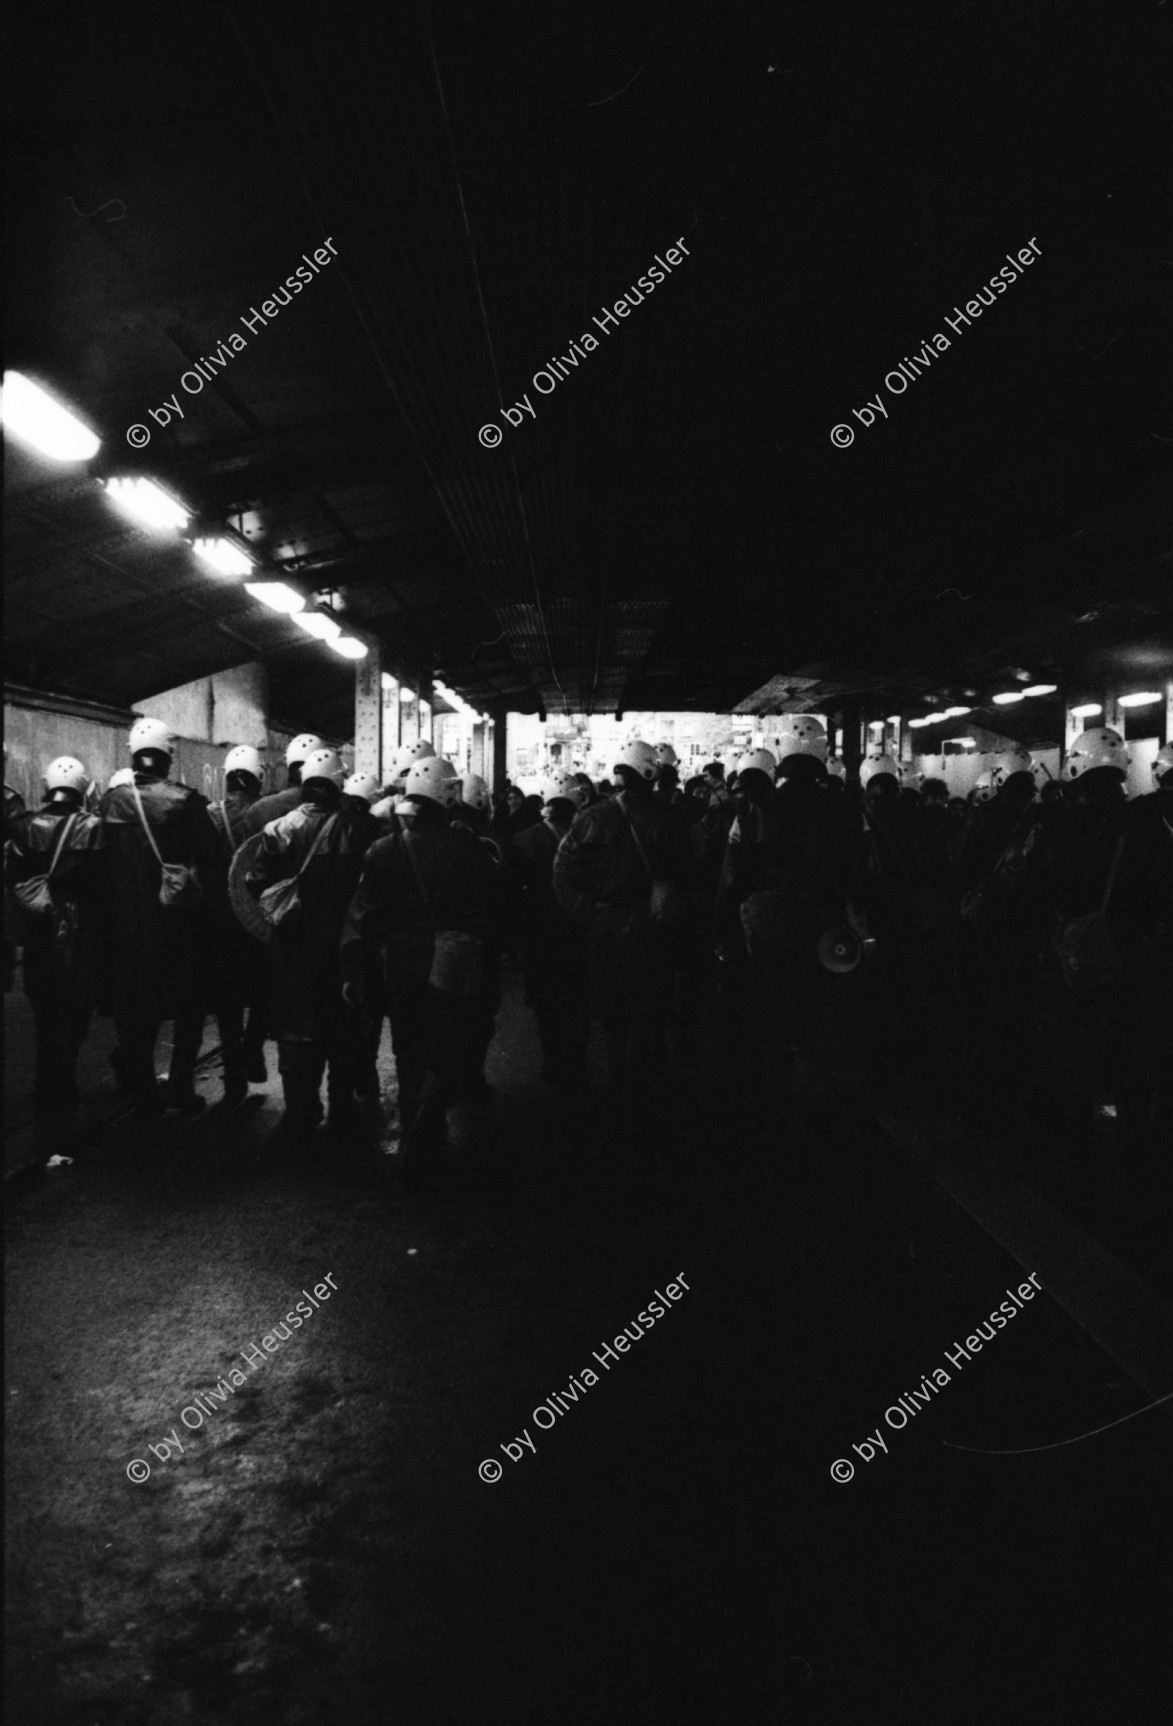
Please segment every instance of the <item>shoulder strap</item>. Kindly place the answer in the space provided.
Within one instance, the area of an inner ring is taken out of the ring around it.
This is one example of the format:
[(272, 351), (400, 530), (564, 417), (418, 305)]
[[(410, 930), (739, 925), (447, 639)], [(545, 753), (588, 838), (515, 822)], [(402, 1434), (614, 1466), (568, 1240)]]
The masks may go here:
[(429, 915), (435, 923), (435, 915), (411, 841), (409, 832), (405, 827), (401, 835), (403, 846), (415, 878), (416, 883)]
[(640, 858), (650, 878), (654, 879), (649, 860), (644, 847), (640, 839), (634, 823), (626, 806), (621, 797), (617, 800), (626, 820)]
[(1113, 890), (1119, 865), (1126, 840), (1126, 833), (1122, 832), (1118, 838), (1114, 851), (1101, 907), (1101, 915), (1107, 912), (1108, 907)]
[(222, 824), (222, 832), (229, 852), (234, 854), (238, 846), (225, 799), (217, 805), (212, 805), (208, 813), (214, 816), (218, 811)]
[(328, 830), (332, 828), (337, 820), (337, 815), (330, 815), (321, 823), (303, 862), (297, 872), (295, 879), (300, 878), (312, 860), (324, 839)]
[(137, 782), (132, 779), (131, 786), (140, 820), (150, 846), (161, 868), (163, 867), (163, 860), (150, 828), (145, 812)]
[(75, 812), (65, 819), (60, 827), (52, 858), (48, 869), (46, 879), (51, 878), (64, 848), (71, 831), (76, 825), (80, 812)]

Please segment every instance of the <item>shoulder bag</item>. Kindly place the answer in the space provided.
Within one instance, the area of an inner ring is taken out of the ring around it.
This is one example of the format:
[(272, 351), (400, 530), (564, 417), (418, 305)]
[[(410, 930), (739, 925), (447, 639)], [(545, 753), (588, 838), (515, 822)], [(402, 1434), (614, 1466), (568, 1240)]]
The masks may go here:
[(204, 889), (194, 866), (164, 862), (148, 822), (137, 783), (132, 781), (131, 786), (139, 817), (149, 845), (161, 869), (161, 881), (158, 898), (164, 908), (186, 911), (194, 909), (202, 902)]
[(624, 805), (620, 804), (638, 853), (651, 882), (650, 921), (656, 927), (672, 927), (688, 920), (691, 914), (691, 908), (685, 894), (671, 881), (654, 875), (647, 854), (629, 813)]
[[(446, 996), (467, 1000), (477, 996), (482, 986), (482, 942), (465, 931), (434, 928), (434, 951), (428, 986)], [(436, 918), (415, 853), (410, 831), (403, 831), (401, 841), (421, 896), (434, 925)]]
[(70, 834), (78, 819), (78, 814), (74, 813), (62, 822), (47, 871), (15, 884), (12, 889), (22, 915), (35, 926), (45, 921), (53, 915), (55, 908), (50, 885), (51, 878)]
[(322, 821), (306, 855), (295, 875), (277, 882), (260, 894), (259, 903), (262, 914), (271, 928), (283, 934), (291, 933), (304, 922), (304, 906), (301, 896), (301, 879), (328, 832), (339, 818), (335, 814)]
[(1080, 992), (1101, 988), (1115, 981), (1122, 969), (1122, 957), (1108, 922), (1107, 913), (1125, 841), (1123, 832), (1116, 843), (1100, 910), (1064, 922), (1060, 928), (1054, 944), (1054, 949), (1064, 981), (1071, 990)]

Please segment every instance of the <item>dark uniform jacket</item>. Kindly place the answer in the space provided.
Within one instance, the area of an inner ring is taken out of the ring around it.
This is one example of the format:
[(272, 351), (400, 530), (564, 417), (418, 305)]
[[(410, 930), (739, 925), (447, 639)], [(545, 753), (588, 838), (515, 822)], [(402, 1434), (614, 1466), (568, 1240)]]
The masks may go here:
[(409, 831), (379, 839), (368, 851), (361, 879), (347, 914), (341, 940), (342, 974), (372, 999), (402, 1000), (424, 986), (431, 968), (435, 930), (459, 930), (487, 942), (493, 933), (495, 891), (494, 866), (485, 848), (461, 824), (416, 820)]
[[(629, 800), (625, 792), (578, 813), (556, 854), (553, 875), (554, 892), (565, 913), (580, 927), (589, 924), (600, 907), (618, 908), (644, 914), (649, 913), (653, 878), (666, 880), (685, 890), (694, 884), (695, 859), (681, 811), (654, 798)], [(647, 860), (646, 865), (632, 831), (633, 825)]]
[(100, 811), (106, 855), (109, 915), (104, 932), (104, 1001), (116, 1014), (135, 1013), (167, 1019), (199, 1002), (206, 993), (210, 903), (224, 868), (223, 853), (207, 811), (207, 800), (192, 787), (137, 771), (135, 781), (154, 841), (164, 861), (196, 868), (204, 886), (203, 903), (191, 908), (164, 907), (159, 898), (161, 871), (142, 826), (131, 785), (120, 785), (105, 792)]
[[(52, 914), (41, 918), (22, 918), (25, 992), (31, 997), (62, 995), (84, 1006), (96, 999), (99, 959), (98, 939), (102, 920), (102, 826), (96, 815), (77, 811), (49, 883), (54, 908)], [(47, 873), (64, 827), (73, 813), (57, 802), (35, 812), (24, 812), (10, 819), (5, 854), (5, 882), (9, 887)]]
[[(262, 846), (246, 878), (246, 887), (258, 897), (269, 885), (298, 876), (302, 916), (276, 931), (271, 949), (274, 963), (272, 1029), (278, 1039), (316, 1040), (325, 1036), (334, 1016), (342, 1010), (339, 941), (348, 906), (358, 884), (365, 855), (376, 830), (368, 812), (359, 817), (306, 800), (265, 827)], [(320, 844), (307, 864), (312, 845), (324, 828)]]

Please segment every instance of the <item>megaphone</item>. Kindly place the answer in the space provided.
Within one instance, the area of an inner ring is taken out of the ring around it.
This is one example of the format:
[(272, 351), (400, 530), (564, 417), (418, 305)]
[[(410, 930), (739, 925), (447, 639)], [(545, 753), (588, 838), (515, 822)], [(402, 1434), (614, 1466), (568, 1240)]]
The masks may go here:
[(845, 975), (857, 969), (864, 958), (865, 946), (857, 934), (848, 924), (828, 929), (819, 939), (817, 947), (818, 958), (826, 970), (837, 975)]

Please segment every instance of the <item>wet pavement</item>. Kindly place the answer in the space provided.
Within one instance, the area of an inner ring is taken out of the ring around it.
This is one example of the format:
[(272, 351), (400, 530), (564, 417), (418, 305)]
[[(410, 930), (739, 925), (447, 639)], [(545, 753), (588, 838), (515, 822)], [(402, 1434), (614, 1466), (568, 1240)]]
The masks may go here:
[[(1078, 1319), (1081, 1256), (1044, 1219), (1008, 1250), (996, 1203), (964, 1205), (876, 1119), (843, 1097), (801, 1102), (755, 1139), (742, 1130), (708, 1063), (665, 1084), (658, 1128), (624, 1147), (602, 1094), (555, 1093), (539, 1084), (537, 1042), (512, 975), (490, 1063), (497, 1126), (462, 1113), (433, 1189), (409, 1199), (401, 1190), (390, 1049), (378, 1136), (293, 1165), (266, 1142), (279, 1113), (275, 1083), (234, 1115), (115, 1123), (83, 1145), (73, 1165), (16, 1196), (8, 1216), (9, 1718), (58, 1726), (549, 1721), (1061, 1722), (1160, 1718), (1169, 1564), (1153, 1533), (1169, 1474), (1169, 1405), (1137, 1414), (1162, 1391), (1142, 1385)], [(1043, 1289), (969, 1356), (957, 1347), (1035, 1271)], [(1146, 1360), (1159, 1359), (1168, 1315), (1144, 1284), (1121, 1322), (1146, 1328)]]

